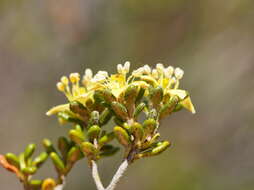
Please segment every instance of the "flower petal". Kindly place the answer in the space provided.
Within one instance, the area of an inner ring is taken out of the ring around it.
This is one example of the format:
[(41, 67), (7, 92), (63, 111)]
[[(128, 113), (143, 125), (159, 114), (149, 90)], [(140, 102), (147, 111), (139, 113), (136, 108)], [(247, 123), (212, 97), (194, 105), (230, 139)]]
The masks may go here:
[(189, 96), (182, 101), (180, 103), (182, 106), (194, 114), (196, 113), (195, 109), (192, 103), (190, 96)]
[(48, 116), (55, 114), (56, 114), (62, 111), (66, 111), (69, 110), (69, 104), (61, 104), (63, 105), (59, 105), (54, 107), (49, 110), (46, 114)]

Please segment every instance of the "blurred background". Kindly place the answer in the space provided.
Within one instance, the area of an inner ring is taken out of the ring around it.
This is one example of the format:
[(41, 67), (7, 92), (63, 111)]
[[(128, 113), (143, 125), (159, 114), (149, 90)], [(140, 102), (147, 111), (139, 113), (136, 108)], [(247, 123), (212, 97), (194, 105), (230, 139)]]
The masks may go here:
[[(57, 136), (66, 135), (68, 128), (59, 126), (56, 117), (48, 117), (44, 114), (50, 107), (66, 102), (65, 97), (57, 91), (55, 85), (61, 76), (74, 72), (84, 73), (85, 68), (91, 68), (95, 71), (104, 70), (115, 72), (116, 64), (131, 61), (131, 70), (145, 64), (152, 66), (159, 62), (184, 69), (185, 75), (181, 82), (181, 87), (189, 91), (198, 114), (193, 115), (184, 110), (163, 121), (161, 129), (162, 139), (169, 139), (174, 145), (160, 156), (140, 160), (132, 164), (116, 189), (150, 190), (254, 190), (254, 184), (254, 74), (254, 0), (233, 0), (229, 1), (213, 0), (128, 0), (124, 1), (114, 0), (109, 1), (95, 0), (46, 0), (42, 1), (24, 0), (0, 0), (0, 79), (1, 83), (0, 98), (0, 153), (12, 152), (20, 153), (28, 143), (35, 142), (41, 150), (41, 141), (45, 136), (55, 141)], [(67, 180), (66, 190), (96, 190), (86, 162), (82, 161), (76, 165)], [(120, 163), (121, 153), (110, 159), (104, 159), (98, 163), (104, 185), (108, 183)], [(23, 189), (14, 175), (0, 168), (0, 188), (6, 190)], [(37, 177), (41, 178), (55, 175), (51, 162), (49, 160)]]

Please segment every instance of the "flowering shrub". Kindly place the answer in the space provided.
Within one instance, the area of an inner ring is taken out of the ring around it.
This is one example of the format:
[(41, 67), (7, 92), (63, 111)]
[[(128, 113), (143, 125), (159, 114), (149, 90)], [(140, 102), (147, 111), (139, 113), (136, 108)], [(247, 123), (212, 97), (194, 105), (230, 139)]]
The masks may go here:
[[(0, 155), (0, 162), (3, 167), (16, 174), (19, 179), (23, 184), (25, 190), (33, 190), (37, 189), (48, 190), (60, 190), (64, 188), (65, 183), (65, 179), (76, 162), (85, 158), (92, 170), (93, 177), (98, 190), (113, 190), (128, 165), (141, 158), (154, 156), (159, 154), (166, 150), (170, 145), (170, 141), (160, 141), (159, 127), (162, 119), (184, 108), (195, 114), (195, 110), (187, 91), (179, 89), (180, 80), (183, 76), (184, 72), (181, 68), (166, 67), (162, 64), (157, 64), (155, 69), (151, 69), (148, 65), (142, 67), (135, 70), (129, 75), (130, 63), (126, 62), (124, 65), (118, 64), (116, 74), (109, 75), (106, 71), (100, 71), (94, 75), (91, 69), (86, 69), (82, 79), (78, 73), (71, 73), (69, 77), (63, 76), (57, 84), (57, 89), (64, 93), (68, 101), (66, 104), (59, 105), (49, 110), (46, 115), (57, 115), (60, 124), (71, 123), (72, 127), (69, 131), (68, 137), (58, 137), (58, 149), (54, 147), (53, 143), (47, 139), (43, 139), (43, 145), (46, 150), (33, 159), (32, 156), (36, 148), (34, 144), (28, 145), (24, 152), (17, 156), (11, 153)], [(108, 187), (104, 188), (99, 176), (96, 162), (105, 157), (113, 156), (120, 148), (110, 144), (115, 138), (124, 150), (123, 161)], [(58, 177), (57, 179), (50, 178), (42, 180), (34, 180), (33, 176), (45, 161), (50, 157), (55, 167)], [(115, 125), (112, 132), (105, 127), (111, 119), (114, 121)], [(144, 120), (140, 121), (142, 113)]]

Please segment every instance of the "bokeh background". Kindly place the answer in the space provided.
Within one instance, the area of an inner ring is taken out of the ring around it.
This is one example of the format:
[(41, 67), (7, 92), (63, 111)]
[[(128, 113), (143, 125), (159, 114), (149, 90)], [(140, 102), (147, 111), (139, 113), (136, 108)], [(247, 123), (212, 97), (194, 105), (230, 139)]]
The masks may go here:
[[(46, 117), (45, 112), (51, 107), (66, 101), (64, 96), (56, 90), (55, 84), (63, 74), (74, 72), (84, 73), (85, 68), (91, 68), (96, 71), (101, 70), (115, 71), (116, 64), (130, 61), (133, 69), (144, 64), (154, 65), (159, 62), (169, 65), (178, 66), (186, 70), (180, 86), (189, 91), (198, 113), (193, 115), (184, 110), (165, 120), (161, 128), (162, 138), (172, 141), (173, 147), (159, 156), (138, 161), (131, 166), (119, 184), (117, 189), (126, 190), (246, 190), (254, 190), (254, 73), (254, 0), (232, 0), (228, 1), (214, 0), (127, 0), (123, 1), (115, 0), (108, 1), (98, 0), (45, 0), (41, 1), (27, 0), (0, 0), (0, 80), (1, 84), (0, 97), (0, 153), (10, 152), (19, 153), (29, 142), (35, 142), (41, 150), (41, 141), (45, 136), (53, 140), (60, 135), (66, 135), (68, 127), (60, 127), (55, 117)], [(66, 190), (96, 190), (86, 163), (83, 161), (78, 163), (68, 178)], [(120, 162), (121, 153), (112, 158), (101, 161), (99, 165), (103, 182), (108, 183)], [(14, 175), (0, 168), (0, 188), (4, 190), (23, 189)], [(54, 170), (49, 160), (37, 177), (55, 176)]]

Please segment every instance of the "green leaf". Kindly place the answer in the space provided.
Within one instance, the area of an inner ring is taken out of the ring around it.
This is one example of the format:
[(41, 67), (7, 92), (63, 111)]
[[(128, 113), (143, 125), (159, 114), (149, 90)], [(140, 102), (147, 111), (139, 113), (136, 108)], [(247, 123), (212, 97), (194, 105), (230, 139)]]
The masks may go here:
[(111, 145), (106, 145), (102, 147), (101, 150), (100, 156), (103, 157), (113, 156), (113, 155), (117, 153), (120, 149), (119, 147), (115, 147)]
[(39, 167), (47, 160), (48, 156), (48, 153), (44, 152), (43, 152), (38, 156), (36, 157), (32, 163), (32, 165), (37, 166), (35, 167)]
[(92, 143), (88, 142), (84, 142), (81, 144), (81, 148), (83, 152), (84, 152), (86, 156), (95, 156), (97, 153), (98, 152), (96, 148)]
[(59, 156), (59, 155), (54, 152), (51, 152), (50, 155), (51, 158), (53, 163), (58, 171), (61, 173), (64, 173), (65, 169), (65, 167), (64, 163)]
[(73, 146), (68, 153), (67, 158), (67, 163), (73, 163), (77, 161), (83, 157), (83, 156), (79, 148), (80, 147), (74, 146)]
[(52, 142), (48, 139), (44, 139), (43, 141), (43, 145), (46, 150), (46, 151), (49, 155), (51, 152), (56, 152), (56, 150), (53, 145)]
[(115, 136), (114, 133), (115, 132), (110, 132), (112, 133), (109, 133), (101, 137), (98, 142), (99, 146), (101, 147), (113, 140)]
[(85, 139), (83, 132), (78, 130), (73, 129), (69, 131), (69, 136), (71, 140), (78, 144), (81, 144)]
[(87, 132), (87, 135), (90, 141), (92, 142), (95, 140), (93, 139), (98, 139), (99, 135), (100, 135), (101, 129), (98, 125), (94, 125), (90, 127)]
[(125, 121), (128, 117), (128, 113), (126, 107), (118, 102), (114, 102), (116, 101), (112, 102), (111, 106), (116, 116), (120, 118), (120, 119)]
[(25, 160), (29, 159), (31, 157), (35, 150), (36, 146), (35, 144), (31, 144), (27, 145), (27, 146), (24, 152), (24, 154)]
[(60, 151), (64, 159), (65, 158), (66, 158), (68, 152), (70, 148), (70, 144), (67, 138), (65, 137), (59, 137), (58, 140), (58, 148)]
[(109, 120), (110, 120), (112, 116), (112, 112), (107, 108), (105, 109), (104, 110), (100, 115), (99, 120), (100, 127), (101, 126), (107, 124)]
[(139, 114), (143, 111), (146, 105), (146, 104), (142, 102), (135, 108), (134, 117), (135, 118), (137, 118)]
[(17, 168), (21, 167), (20, 166), (19, 158), (14, 154), (12, 153), (8, 153), (4, 155), (6, 156), (5, 157), (9, 164), (13, 165)]
[(117, 138), (120, 144), (121, 144), (126, 147), (128, 147), (131, 142), (130, 139), (130, 137), (125, 129), (121, 128), (123, 127), (116, 126), (115, 128), (114, 126), (114, 131), (115, 135)]

